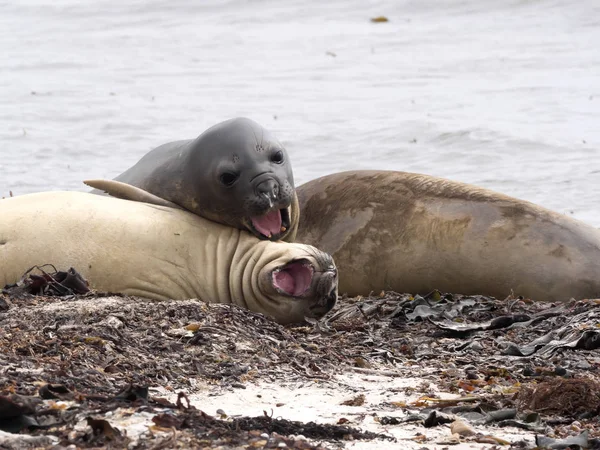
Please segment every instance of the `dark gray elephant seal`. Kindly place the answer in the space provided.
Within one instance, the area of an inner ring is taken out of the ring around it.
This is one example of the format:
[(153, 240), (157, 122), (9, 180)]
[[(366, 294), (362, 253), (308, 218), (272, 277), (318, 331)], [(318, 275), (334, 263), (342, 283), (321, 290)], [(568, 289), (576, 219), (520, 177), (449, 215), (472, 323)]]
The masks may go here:
[(366, 295), (383, 290), (414, 293), (427, 293), (434, 289), (452, 293), (481, 294), (504, 298), (511, 293), (542, 301), (565, 301), (572, 298), (600, 298), (600, 231), (581, 222), (524, 201), (474, 186), (425, 175), (390, 171), (355, 171), (328, 175), (309, 182), (297, 188), (301, 212), (297, 241), (315, 246), (333, 256), (339, 271), (339, 292), (351, 295)]
[[(286, 150), (271, 133), (255, 122), (246, 118), (235, 118), (220, 123), (206, 130), (197, 139), (172, 142), (158, 147), (146, 154), (141, 160), (114, 180), (138, 187), (154, 196), (130, 198), (121, 191), (119, 185), (100, 180), (85, 180), (87, 184), (117, 197), (159, 204), (175, 205), (215, 222), (241, 229), (247, 229), (261, 239), (293, 241), (299, 216), (291, 163)], [(91, 192), (99, 194), (103, 192), (97, 190)]]

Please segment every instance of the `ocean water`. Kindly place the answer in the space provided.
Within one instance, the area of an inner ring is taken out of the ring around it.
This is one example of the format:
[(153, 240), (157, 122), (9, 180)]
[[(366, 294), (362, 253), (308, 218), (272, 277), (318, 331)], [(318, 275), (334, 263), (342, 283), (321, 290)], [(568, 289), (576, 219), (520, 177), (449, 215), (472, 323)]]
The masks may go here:
[[(349, 1), (202, 0), (95, 1), (63, 0), (0, 1), (0, 196), (58, 189), (88, 190), (82, 179), (117, 176), (153, 147), (171, 140), (193, 138), (213, 124), (232, 117), (248, 116), (274, 132), (291, 153), (297, 185), (324, 174), (349, 169), (391, 169), (419, 172), (472, 183), (543, 205), (600, 227), (600, 3), (596, 0), (475, 0)], [(369, 19), (384, 15), (390, 21), (376, 24)]]

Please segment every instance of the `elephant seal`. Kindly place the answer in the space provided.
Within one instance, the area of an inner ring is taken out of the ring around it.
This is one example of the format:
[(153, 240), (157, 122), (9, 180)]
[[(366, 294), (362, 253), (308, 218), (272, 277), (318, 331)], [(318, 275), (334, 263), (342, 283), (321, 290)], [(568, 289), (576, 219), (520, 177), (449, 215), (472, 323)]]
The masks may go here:
[(213, 222), (182, 210), (78, 192), (49, 192), (26, 195), (0, 200), (0, 286), (16, 283), (25, 271), (35, 265), (52, 264), (60, 271), (73, 267), (89, 281), (91, 289), (137, 296), (159, 300), (196, 298), (212, 303), (233, 303), (272, 317), (280, 323), (301, 322), (305, 317), (320, 318), (334, 306), (337, 298), (337, 274), (333, 259), (328, 255), (308, 245), (260, 240), (248, 232)]
[(324, 176), (297, 187), (301, 213), (297, 241), (313, 245), (334, 256), (339, 272), (339, 291), (351, 295), (365, 295), (383, 290), (424, 294), (436, 288), (444, 292), (488, 295), (501, 298), (514, 294), (542, 301), (562, 301), (600, 296), (600, 231), (583, 223), (528, 202), (467, 184), (420, 174), (391, 171), (351, 171)]
[[(134, 199), (150, 203), (164, 204), (160, 199), (213, 221), (240, 229), (246, 229), (261, 239), (282, 240), (293, 242), (299, 214), (290, 159), (286, 150), (273, 135), (257, 123), (247, 118), (236, 118), (219, 123), (206, 130), (196, 139), (171, 142), (155, 148), (144, 156), (133, 166), (114, 179), (117, 181), (135, 186), (154, 195)], [(97, 189), (91, 192), (98, 194), (104, 192), (119, 198), (130, 199), (116, 186), (101, 180), (86, 180), (86, 184)]]

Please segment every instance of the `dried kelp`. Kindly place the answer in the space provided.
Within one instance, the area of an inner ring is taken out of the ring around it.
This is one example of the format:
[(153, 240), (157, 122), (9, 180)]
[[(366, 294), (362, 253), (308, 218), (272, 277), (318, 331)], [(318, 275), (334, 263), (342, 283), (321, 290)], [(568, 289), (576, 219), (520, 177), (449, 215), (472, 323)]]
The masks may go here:
[[(28, 269), (16, 283), (5, 286), (1, 293), (15, 297), (19, 297), (26, 295), (63, 296), (68, 295), (83, 294), (90, 291), (89, 284), (74, 268), (70, 268), (66, 271), (60, 271), (50, 264), (42, 266), (34, 266)], [(45, 272), (44, 267), (52, 268), (52, 272)], [(35, 270), (41, 272), (41, 274), (30, 273)]]
[[(283, 381), (319, 380), (335, 384), (334, 376), (349, 371), (397, 376), (418, 376), (460, 396), (448, 401), (427, 394), (404, 408), (406, 416), (398, 418), (382, 413), (380, 423), (395, 427), (408, 422), (436, 427), (457, 418), (472, 426), (515, 426), (544, 434), (552, 427), (557, 438), (568, 438), (566, 426), (578, 417), (580, 426), (589, 428), (588, 445), (595, 445), (594, 402), (586, 409), (565, 401), (559, 409), (552, 409), (552, 401), (563, 401), (549, 391), (547, 404), (528, 400), (528, 394), (550, 382), (598, 380), (597, 370), (600, 365), (594, 337), (600, 311), (598, 302), (591, 300), (555, 305), (529, 302), (525, 299), (506, 299), (433, 293), (423, 297), (393, 292), (366, 298), (342, 298), (329, 318), (302, 326), (282, 326), (263, 316), (232, 305), (205, 304), (196, 300), (157, 302), (124, 296), (103, 297), (90, 293), (65, 298), (5, 296), (7, 307), (0, 314), (0, 393), (6, 404), (0, 411), (0, 423), (31, 435), (54, 436), (63, 446), (131, 446), (130, 438), (104, 422), (107, 414), (152, 413), (158, 431), (175, 429), (178, 434), (160, 434), (136, 444), (137, 448), (235, 445), (276, 446), (283, 443), (296, 448), (319, 448), (323, 444), (295, 439), (294, 433), (329, 443), (343, 439), (382, 439), (386, 437), (362, 434), (350, 427), (316, 429), (309, 423), (278, 422), (279, 418), (215, 418), (188, 405), (183, 394), (175, 404), (149, 394), (149, 386), (164, 386), (174, 392), (190, 390), (197, 379), (229, 389), (240, 389), (258, 380)], [(535, 351), (516, 356), (506, 352), (508, 342), (524, 350), (533, 344)], [(491, 436), (474, 435), (459, 438), (500, 443)], [(595, 399), (596, 391), (590, 388), (577, 398)], [(72, 405), (66, 409), (48, 405), (63, 401)], [(37, 400), (27, 407), (22, 398)]]

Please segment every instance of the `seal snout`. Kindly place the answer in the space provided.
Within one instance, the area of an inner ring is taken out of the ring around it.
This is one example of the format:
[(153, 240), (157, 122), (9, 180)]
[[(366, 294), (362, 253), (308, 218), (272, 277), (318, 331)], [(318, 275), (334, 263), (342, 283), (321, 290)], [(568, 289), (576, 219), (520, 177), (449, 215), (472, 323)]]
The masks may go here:
[(331, 310), (335, 305), (337, 301), (338, 296), (338, 292), (337, 285), (336, 286), (332, 288), (332, 289), (328, 295), (325, 299), (325, 305), (324, 305), (327, 311)]
[(261, 182), (257, 185), (255, 190), (258, 197), (262, 197), (266, 199), (269, 205), (269, 209), (273, 207), (277, 200), (279, 196), (279, 184), (274, 178), (270, 178)]
[(324, 271), (318, 273), (315, 290), (315, 304), (309, 308), (312, 316), (316, 318), (320, 318), (330, 311), (336, 304), (338, 297), (338, 282), (337, 269), (333, 266), (328, 268)]
[(269, 177), (258, 182), (255, 187), (255, 192), (259, 209), (265, 212), (250, 217), (251, 230), (261, 238), (273, 239), (274, 240), (280, 237), (282, 233), (288, 230), (290, 226), (290, 214), (288, 205), (281, 209), (282, 203), (287, 203), (281, 198), (280, 191), (280, 186), (277, 180), (269, 176)]
[(243, 223), (248, 230), (260, 239), (266, 239), (274, 241), (282, 239), (288, 234), (293, 225), (292, 220), (294, 211), (292, 211), (292, 202), (295, 197), (293, 186), (286, 180), (281, 178), (278, 174), (271, 171), (265, 171), (254, 176), (250, 179), (251, 191), (246, 194), (243, 207)]

